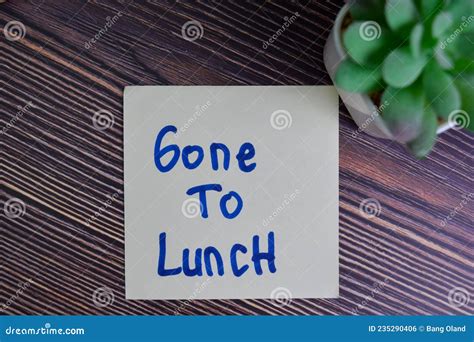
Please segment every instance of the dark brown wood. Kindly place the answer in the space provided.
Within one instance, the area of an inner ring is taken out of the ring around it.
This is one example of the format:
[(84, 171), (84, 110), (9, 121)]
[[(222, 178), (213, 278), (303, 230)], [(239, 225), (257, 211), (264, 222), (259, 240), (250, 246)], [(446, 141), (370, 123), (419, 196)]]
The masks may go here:
[[(2, 130), (2, 203), (16, 197), (25, 203), (25, 209), (17, 219), (2, 214), (1, 255), (1, 309), (5, 314), (211, 314), (216, 315), (239, 314), (474, 314), (473, 300), (459, 308), (448, 301), (450, 291), (466, 291), (474, 298), (473, 255), (472, 243), (474, 207), (472, 201), (462, 202), (473, 190), (473, 136), (462, 130), (442, 134), (433, 152), (423, 161), (414, 160), (399, 144), (359, 133), (342, 103), (340, 119), (340, 299), (299, 299), (281, 308), (266, 300), (162, 301), (125, 301), (124, 296), (123, 159), (122, 92), (125, 85), (190, 84), (226, 85), (331, 84), (323, 63), (323, 46), (342, 2), (318, 1), (215, 1), (118, 1), (9, 1), (0, 5), (0, 26), (16, 19), (25, 25), (26, 33), (23, 39), (14, 42), (0, 36), (0, 106)], [(202, 38), (192, 42), (181, 38), (181, 26), (189, 20), (198, 20), (205, 30)], [(93, 114), (103, 108), (114, 115), (113, 127), (97, 132), (92, 123)], [(360, 202), (368, 198), (378, 199), (382, 212), (373, 218), (364, 218), (359, 209)], [(281, 26), (285, 17), (297, 11), (300, 17), (265, 51), (263, 45)], [(114, 303), (102, 308), (94, 304), (92, 297), (95, 290), (103, 287), (111, 289), (114, 295)], [(88, 50), (85, 46), (119, 10), (124, 13)], [(89, 226), (87, 221), (116, 192), (120, 196)], [(443, 228), (442, 221), (453, 212), (452, 217)], [(17, 109), (30, 103), (22, 115)]]

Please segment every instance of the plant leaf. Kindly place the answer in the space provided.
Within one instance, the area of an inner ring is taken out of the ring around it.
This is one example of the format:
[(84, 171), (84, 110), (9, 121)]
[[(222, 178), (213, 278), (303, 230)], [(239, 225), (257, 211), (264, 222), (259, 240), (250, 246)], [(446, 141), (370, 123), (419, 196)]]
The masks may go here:
[(379, 0), (350, 0), (349, 3), (349, 10), (353, 19), (356, 20), (374, 20), (380, 23), (385, 23), (384, 14), (384, 2)]
[(445, 49), (444, 49), (439, 45), (434, 48), (434, 57), (438, 63), (443, 69), (448, 70), (453, 68), (454, 66), (454, 62), (451, 57), (447, 54)]
[(417, 24), (412, 30), (410, 36), (410, 46), (412, 54), (416, 57), (420, 57), (422, 48), (423, 30), (424, 32), (423, 25), (421, 24)]
[(390, 44), (390, 40), (388, 36), (388, 29), (381, 27), (376, 21), (366, 21), (364, 22), (358, 21), (351, 24), (344, 33), (343, 37), (344, 45), (350, 57), (359, 64), (376, 66), (381, 63), (389, 48)]
[(408, 48), (400, 48), (391, 52), (384, 61), (383, 68), (383, 77), (386, 83), (394, 87), (401, 88), (411, 85), (418, 77), (421, 73), (426, 63), (426, 57), (422, 55), (416, 57), (411, 54)]
[(455, 1), (450, 1), (446, 9), (449, 12), (456, 23), (455, 24), (456, 26), (461, 25), (463, 21), (473, 14), (474, 10), (474, 6), (472, 2), (472, 0), (453, 0)]
[(426, 156), (432, 149), (436, 141), (437, 133), (437, 128), (438, 124), (436, 116), (432, 111), (428, 105), (424, 110), (420, 134), (413, 140), (408, 143), (407, 146), (411, 153), (416, 157), (420, 159)]
[(370, 69), (362, 66), (347, 58), (346, 60), (342, 61), (337, 70), (335, 80), (336, 85), (349, 92), (366, 93), (379, 89), (383, 86), (380, 68)]
[[(474, 60), (474, 31), (465, 31), (459, 34), (453, 33), (447, 36), (442, 42), (446, 48), (453, 57), (457, 59), (465, 57), (469, 59)], [(470, 24), (474, 27), (474, 21)]]
[(400, 89), (392, 87), (388, 87), (382, 95), (382, 103), (386, 104), (383, 111), (382, 116), (388, 127), (396, 139), (401, 142), (406, 142), (411, 141), (417, 137), (420, 132), (422, 123), (424, 103), (424, 97), (420, 81), (406, 88)]
[(435, 17), (437, 13), (441, 10), (444, 4), (444, 0), (421, 0), (421, 13), (425, 22)]
[(456, 78), (460, 78), (460, 77), (464, 78), (470, 82), (473, 86), (474, 88), (474, 79), (473, 81), (474, 73), (474, 64), (472, 60), (465, 58), (461, 58), (456, 61), (454, 67), (453, 72), (457, 73)]
[(473, 132), (474, 132), (474, 98), (473, 94), (474, 84), (474, 73), (464, 76), (466, 77), (461, 77), (456, 80), (456, 85), (461, 97), (461, 104), (462, 109), (467, 113), (466, 124), (465, 128)]
[(440, 68), (438, 64), (434, 62), (430, 62), (426, 67), (423, 74), (423, 85), (428, 102), (431, 106), (436, 114), (440, 117), (447, 119), (450, 113), (455, 110), (459, 110), (461, 106), (461, 99), (458, 91), (451, 76)]
[(385, 17), (389, 26), (393, 31), (397, 31), (407, 27), (415, 24), (418, 20), (418, 12), (413, 0), (387, 0), (385, 7)]
[(438, 14), (433, 21), (432, 26), (432, 33), (433, 37), (437, 38), (441, 38), (451, 27), (453, 25), (454, 21), (451, 14), (449, 12), (443, 11)]

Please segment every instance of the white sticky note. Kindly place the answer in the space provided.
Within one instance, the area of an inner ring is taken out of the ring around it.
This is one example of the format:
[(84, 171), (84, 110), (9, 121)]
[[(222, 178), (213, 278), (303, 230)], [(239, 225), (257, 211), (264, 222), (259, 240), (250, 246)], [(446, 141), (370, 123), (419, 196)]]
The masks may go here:
[(335, 88), (328, 86), (130, 86), (124, 90), (124, 139), (126, 299), (214, 299), (273, 298), (278, 302), (298, 298), (336, 298), (338, 293), (338, 97)]

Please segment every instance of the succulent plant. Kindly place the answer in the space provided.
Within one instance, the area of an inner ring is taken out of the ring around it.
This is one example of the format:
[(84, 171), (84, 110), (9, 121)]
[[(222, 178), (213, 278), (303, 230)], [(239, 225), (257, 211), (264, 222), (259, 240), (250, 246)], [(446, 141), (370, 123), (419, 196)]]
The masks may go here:
[(350, 4), (351, 23), (342, 32), (343, 43), (349, 57), (338, 66), (335, 81), (337, 86), (349, 92), (372, 94), (381, 94), (381, 103), (386, 104), (381, 111), (381, 116), (396, 139), (407, 144), (409, 150), (417, 157), (424, 157), (432, 148), (436, 139), (436, 131), (440, 122), (447, 121), (474, 131), (474, 0), (352, 0)]

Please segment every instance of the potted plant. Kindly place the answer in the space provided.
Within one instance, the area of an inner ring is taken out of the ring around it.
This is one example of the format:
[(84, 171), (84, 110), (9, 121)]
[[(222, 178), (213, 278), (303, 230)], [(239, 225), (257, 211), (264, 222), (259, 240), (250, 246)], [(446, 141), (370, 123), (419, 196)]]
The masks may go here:
[(437, 135), (450, 128), (474, 130), (474, 5), (472, 0), (353, 0), (344, 6), (338, 15), (325, 47), (324, 56), (325, 65), (352, 117), (362, 131), (377, 137), (391, 139), (405, 144), (416, 157), (422, 158), (432, 149)]

